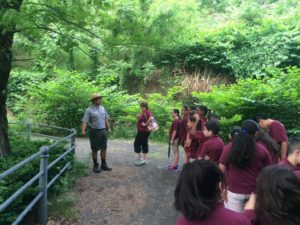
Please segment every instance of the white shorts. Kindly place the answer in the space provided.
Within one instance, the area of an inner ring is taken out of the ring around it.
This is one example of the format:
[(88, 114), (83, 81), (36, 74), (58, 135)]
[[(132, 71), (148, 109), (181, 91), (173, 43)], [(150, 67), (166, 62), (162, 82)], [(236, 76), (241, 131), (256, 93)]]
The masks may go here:
[(244, 207), (247, 201), (249, 200), (250, 194), (238, 194), (228, 191), (227, 192), (227, 203), (225, 203), (225, 206), (226, 208), (240, 213), (244, 211)]

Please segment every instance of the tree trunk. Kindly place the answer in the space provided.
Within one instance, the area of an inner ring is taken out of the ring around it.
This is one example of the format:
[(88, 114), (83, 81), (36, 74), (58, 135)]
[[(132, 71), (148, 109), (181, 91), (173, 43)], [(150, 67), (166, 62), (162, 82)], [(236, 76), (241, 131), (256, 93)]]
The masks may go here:
[(75, 70), (74, 55), (74, 47), (71, 47), (69, 50), (69, 57), (68, 68), (70, 71), (74, 71)]
[[(10, 154), (10, 151), (8, 133), (8, 129), (7, 112), (6, 108), (7, 94), (7, 89), (8, 81), (11, 69), (12, 57), (12, 48), (14, 33), (14, 27), (10, 27), (0, 26), (0, 157)], [(16, 1), (1, 1), (1, 10), (4, 14), (7, 10), (12, 9), (19, 11), (22, 4), (22, 0), (18, 0)]]
[(7, 112), (6, 108), (7, 92), (7, 88), (8, 80), (11, 69), (12, 54), (11, 49), (13, 41), (13, 33), (3, 33), (0, 28), (0, 157), (9, 154), (10, 150), (9, 145), (8, 133)]
[(92, 49), (90, 53), (91, 55), (92, 64), (91, 73), (92, 77), (96, 77), (96, 76), (98, 72), (99, 67), (98, 54), (98, 50), (96, 49)]

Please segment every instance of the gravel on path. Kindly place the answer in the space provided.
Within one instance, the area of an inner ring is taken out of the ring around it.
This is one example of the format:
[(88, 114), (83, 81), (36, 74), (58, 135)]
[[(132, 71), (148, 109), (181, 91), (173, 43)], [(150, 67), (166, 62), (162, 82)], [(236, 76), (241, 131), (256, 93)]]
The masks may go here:
[[(136, 157), (133, 151), (133, 142), (124, 140), (110, 140), (108, 144), (108, 165), (114, 168), (112, 172), (102, 172), (98, 174), (93, 173), (90, 168), (88, 175), (80, 179), (75, 187), (77, 220), (61, 222), (58, 224), (90, 225), (174, 225), (179, 215), (175, 210), (173, 205), (174, 199), (174, 190), (179, 173), (166, 170), (168, 164), (167, 153), (168, 146), (154, 143), (150, 143), (149, 165), (138, 167), (134, 166), (134, 162)], [(76, 155), (79, 160), (87, 164), (92, 168), (91, 152), (89, 146), (89, 141), (85, 138), (78, 138), (76, 142), (77, 144)], [(54, 220), (49, 221), (48, 225), (52, 225), (57, 224)]]

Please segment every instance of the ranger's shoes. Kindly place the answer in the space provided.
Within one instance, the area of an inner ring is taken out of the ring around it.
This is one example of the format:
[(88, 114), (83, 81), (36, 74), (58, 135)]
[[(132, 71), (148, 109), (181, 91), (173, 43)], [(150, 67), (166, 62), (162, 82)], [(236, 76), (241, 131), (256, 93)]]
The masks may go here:
[(93, 172), (98, 173), (102, 172), (101, 171), (101, 169), (99, 165), (99, 164), (95, 165), (93, 167)]
[(108, 168), (107, 164), (102, 164), (101, 166), (101, 170), (106, 171), (110, 171), (113, 169), (109, 167)]

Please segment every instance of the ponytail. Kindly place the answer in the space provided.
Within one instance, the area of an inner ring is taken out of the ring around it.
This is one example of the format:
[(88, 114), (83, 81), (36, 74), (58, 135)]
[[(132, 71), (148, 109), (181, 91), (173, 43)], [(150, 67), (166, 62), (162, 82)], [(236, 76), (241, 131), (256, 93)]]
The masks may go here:
[(254, 137), (259, 128), (256, 122), (252, 120), (247, 120), (242, 123), (241, 132), (234, 138), (231, 150), (228, 159), (229, 163), (230, 163), (238, 168), (243, 169), (249, 166), (253, 157), (256, 152), (256, 143)]

